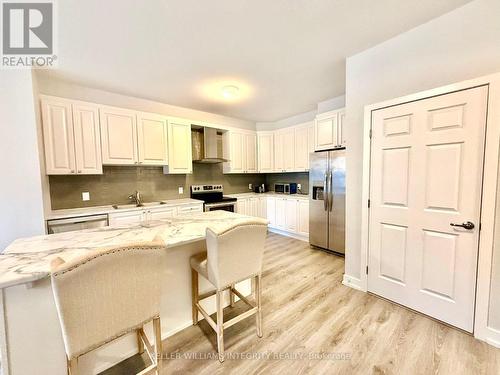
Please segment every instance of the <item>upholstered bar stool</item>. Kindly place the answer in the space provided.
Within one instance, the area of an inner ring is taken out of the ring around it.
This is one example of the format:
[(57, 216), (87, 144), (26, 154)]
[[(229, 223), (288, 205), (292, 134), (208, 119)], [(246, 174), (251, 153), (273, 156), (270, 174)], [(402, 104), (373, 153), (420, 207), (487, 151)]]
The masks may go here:
[[(262, 338), (262, 323), (261, 300), (262, 291), (261, 280), (262, 263), (267, 227), (267, 220), (250, 219), (246, 223), (238, 224), (220, 231), (207, 228), (206, 233), (206, 242), (207, 252), (196, 255), (191, 258), (193, 326), (198, 323), (198, 310), (217, 334), (217, 343), (220, 362), (224, 362), (224, 350), (223, 335), (224, 329), (229, 327), (252, 315), (256, 315), (257, 335)], [(226, 322), (223, 321), (223, 292), (229, 289), (231, 303), (233, 303), (235, 294), (249, 306), (249, 310)], [(238, 291), (234, 285), (239, 282), (248, 279), (255, 279), (255, 303), (251, 302)], [(198, 302), (215, 294), (217, 310), (215, 322)], [(214, 291), (199, 295), (198, 286), (198, 277), (199, 273), (215, 287)]]
[[(99, 250), (70, 262), (65, 262), (59, 258), (52, 262), (52, 272), (51, 276), (53, 292), (62, 330), (68, 366), (68, 374), (75, 375), (78, 371), (77, 366), (79, 357), (119, 337), (131, 332), (136, 332), (139, 352), (143, 353), (145, 347), (152, 363), (141, 374), (160, 372), (162, 351), (160, 317), (160, 289), (161, 253), (165, 250), (162, 242), (147, 243)], [(144, 333), (143, 326), (152, 320), (155, 339), (154, 354), (152, 346)]]

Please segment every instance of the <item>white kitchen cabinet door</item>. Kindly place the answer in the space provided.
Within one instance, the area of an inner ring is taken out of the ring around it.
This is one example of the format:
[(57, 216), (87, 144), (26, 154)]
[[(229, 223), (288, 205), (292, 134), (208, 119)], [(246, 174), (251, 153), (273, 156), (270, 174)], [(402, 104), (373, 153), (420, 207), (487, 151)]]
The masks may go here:
[(252, 133), (252, 134), (244, 134), (245, 143), (244, 152), (245, 150), (246, 164), (245, 173), (257, 173), (257, 138), (256, 134)]
[(310, 161), (310, 154), (314, 152), (315, 150), (315, 135), (314, 137), (315, 129), (314, 122), (308, 126), (308, 169), (309, 171)]
[(102, 153), (102, 158), (103, 164), (114, 165), (133, 165), (138, 164), (137, 135), (137, 131), (136, 112), (123, 109), (103, 106), (99, 108), (101, 131)]
[(244, 173), (246, 168), (246, 156), (245, 145), (246, 147), (245, 137), (243, 133), (231, 131), (229, 135), (229, 146), (230, 152), (228, 156), (229, 160), (230, 168), (229, 173)]
[(309, 202), (306, 200), (297, 200), (297, 215), (298, 219), (297, 228), (298, 233), (304, 235), (308, 235), (309, 233)]
[(137, 118), (138, 157), (139, 164), (148, 165), (168, 165), (168, 123), (166, 117), (160, 115), (147, 113), (138, 113)]
[(100, 131), (99, 120), (99, 112), (97, 106), (89, 103), (75, 102), (72, 106), (72, 110), (74, 130), (76, 169), (76, 174), (102, 174), (102, 160)]
[(148, 220), (159, 220), (171, 218), (177, 215), (177, 211), (176, 207), (168, 207), (166, 208), (155, 208), (148, 210)]
[(267, 219), (267, 198), (265, 197), (259, 197), (259, 214), (258, 216), (264, 219)]
[(277, 228), (286, 229), (286, 200), (283, 198), (276, 198), (276, 206), (275, 223)]
[(263, 199), (267, 200), (266, 201), (266, 208), (267, 213), (266, 215), (268, 221), (269, 219), (269, 225), (274, 226), (276, 226), (276, 198), (274, 197), (268, 197)]
[(177, 207), (177, 215), (180, 216), (194, 213), (198, 213), (203, 212), (203, 204), (192, 204), (190, 205), (182, 205)]
[(192, 173), (192, 155), (191, 132), (191, 125), (189, 121), (177, 119), (168, 119), (168, 166), (167, 170), (169, 174), (188, 174)]
[(307, 171), (309, 168), (309, 128), (305, 126), (295, 128), (295, 148), (294, 146), (295, 154), (295, 163), (294, 170), (299, 171)]
[(318, 118), (316, 119), (315, 126), (315, 150), (322, 150), (334, 148), (338, 145), (338, 137), (337, 133), (338, 127), (338, 114), (336, 111), (327, 115), (323, 114)]
[(248, 204), (248, 199), (246, 198), (238, 198), (237, 201), (237, 213), (244, 215), (249, 215)]
[(291, 128), (292, 129), (287, 129), (283, 131), (283, 167), (286, 172), (290, 172), (295, 170), (295, 152), (296, 154), (295, 145), (295, 129)]
[(72, 174), (76, 172), (74, 133), (71, 102), (70, 101), (57, 98), (42, 98), (41, 104), (45, 153), (46, 171), (47, 174)]
[(274, 171), (274, 132), (263, 132), (258, 134), (258, 171), (261, 173), (268, 173)]
[(346, 146), (345, 133), (344, 129), (345, 127), (345, 110), (341, 110), (338, 114), (338, 140), (339, 146), (345, 147)]
[(277, 131), (274, 135), (274, 171), (277, 172), (284, 172), (284, 161), (283, 156), (284, 148), (283, 150), (284, 142), (284, 136), (282, 131)]
[(293, 232), (297, 232), (297, 201), (294, 199), (286, 199), (285, 202), (285, 226), (286, 230)]
[(116, 226), (134, 224), (138, 224), (145, 219), (145, 212), (142, 210), (138, 211), (133, 211), (121, 212), (113, 213), (109, 214), (109, 226)]

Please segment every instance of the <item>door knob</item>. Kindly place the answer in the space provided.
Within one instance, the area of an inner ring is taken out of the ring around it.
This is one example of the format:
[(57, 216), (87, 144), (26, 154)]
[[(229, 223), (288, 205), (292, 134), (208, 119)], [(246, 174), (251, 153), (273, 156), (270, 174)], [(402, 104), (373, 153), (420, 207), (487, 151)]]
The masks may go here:
[(471, 222), (469, 221), (467, 221), (461, 224), (451, 223), (450, 224), (451, 226), (456, 227), (461, 227), (465, 229), (470, 230), (474, 229), (475, 225)]

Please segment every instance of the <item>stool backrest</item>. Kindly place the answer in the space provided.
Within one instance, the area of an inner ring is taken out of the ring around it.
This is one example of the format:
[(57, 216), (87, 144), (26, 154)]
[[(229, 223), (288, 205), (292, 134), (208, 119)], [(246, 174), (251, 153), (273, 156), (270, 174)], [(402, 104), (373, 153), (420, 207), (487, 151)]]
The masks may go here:
[(101, 250), (71, 262), (53, 265), (51, 277), (53, 292), (62, 330), (65, 347), (68, 358), (74, 358), (98, 347), (140, 326), (160, 313), (160, 278), (162, 253), (164, 249), (164, 244), (155, 242)]
[(244, 279), (261, 272), (264, 246), (267, 230), (267, 222), (255, 220), (236, 225), (223, 231), (217, 232), (207, 227), (206, 235), (207, 255), (207, 266), (209, 279), (216, 287), (220, 288)]

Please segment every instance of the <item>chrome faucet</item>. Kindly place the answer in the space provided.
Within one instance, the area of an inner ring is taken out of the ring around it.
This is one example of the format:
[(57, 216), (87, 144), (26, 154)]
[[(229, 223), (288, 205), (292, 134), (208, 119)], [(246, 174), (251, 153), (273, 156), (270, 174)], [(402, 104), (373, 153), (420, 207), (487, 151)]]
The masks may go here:
[(133, 201), (138, 207), (142, 206), (142, 197), (140, 192), (136, 190), (135, 192), (128, 197), (128, 199)]

